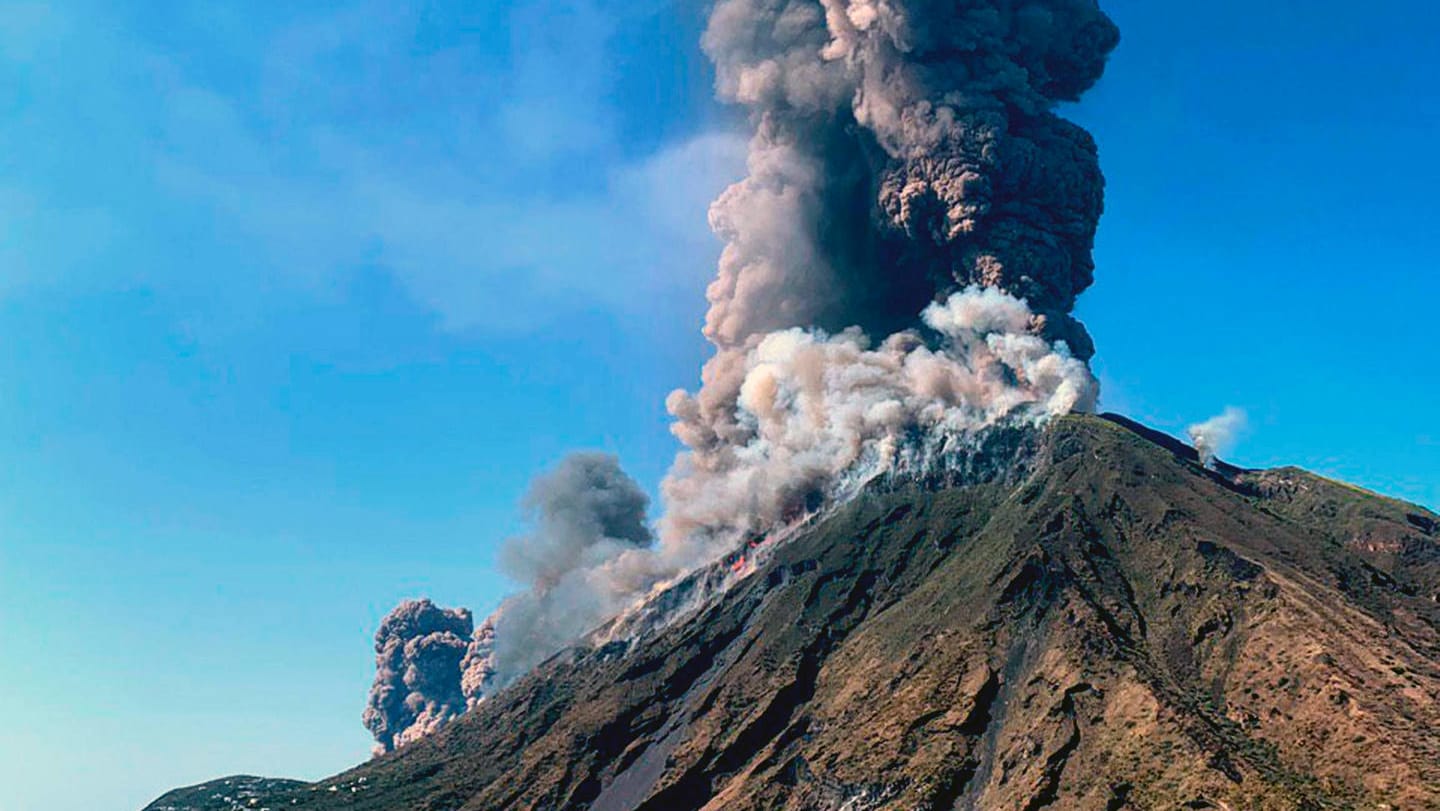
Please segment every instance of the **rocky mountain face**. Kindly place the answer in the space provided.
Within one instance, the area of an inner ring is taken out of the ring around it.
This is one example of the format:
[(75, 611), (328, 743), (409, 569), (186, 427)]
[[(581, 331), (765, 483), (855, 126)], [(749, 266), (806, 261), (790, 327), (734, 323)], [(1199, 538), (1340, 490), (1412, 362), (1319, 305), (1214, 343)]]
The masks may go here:
[[(1045, 428), (1028, 463), (989, 483), (942, 487), (900, 486), (867, 493), (771, 551), (766, 562), (705, 608), (632, 644), (617, 643), (565, 653), (430, 737), (319, 784), (281, 784), (247, 802), (252, 808), (345, 809), (676, 811), (683, 809), (1431, 809), (1440, 808), (1440, 516), (1294, 469), (1206, 471), (1188, 447), (1119, 418), (1067, 417)], [(160, 798), (147, 811), (223, 809), (193, 791)]]

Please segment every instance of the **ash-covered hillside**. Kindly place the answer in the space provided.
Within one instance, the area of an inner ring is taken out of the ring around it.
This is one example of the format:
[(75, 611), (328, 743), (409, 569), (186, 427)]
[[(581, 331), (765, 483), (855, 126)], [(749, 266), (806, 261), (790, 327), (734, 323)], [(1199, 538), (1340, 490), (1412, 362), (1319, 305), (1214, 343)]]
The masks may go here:
[[(1440, 799), (1440, 516), (1291, 468), (1271, 471), (1206, 470), (1189, 447), (1117, 418), (1073, 416), (1051, 422), (1015, 475), (963, 486), (900, 486), (864, 494), (790, 540), (704, 610), (636, 642), (567, 651), (429, 736), (336, 777), (312, 785), (280, 786), (256, 798), (254, 807), (310, 809), (591, 809), (595, 811), (680, 811), (684, 809), (1214, 809), (1437, 808)], [(223, 806), (167, 795), (146, 810), (209, 811)]]

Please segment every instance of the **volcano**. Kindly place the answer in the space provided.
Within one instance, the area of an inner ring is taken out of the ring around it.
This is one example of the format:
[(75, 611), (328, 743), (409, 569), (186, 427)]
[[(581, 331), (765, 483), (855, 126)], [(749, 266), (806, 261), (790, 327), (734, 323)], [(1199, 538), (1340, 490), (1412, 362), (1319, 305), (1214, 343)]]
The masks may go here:
[(1014, 457), (963, 480), (879, 484), (768, 549), (728, 588), (679, 618), (624, 641), (573, 647), (428, 737), (335, 777), (310, 784), (254, 781), (243, 802), (221, 791), (181, 790), (161, 797), (146, 811), (207, 811), (232, 808), (664, 811), (688, 809), (1217, 809), (1440, 808), (1440, 516), (1297, 469), (1206, 469), (1189, 446), (1119, 417), (1068, 416), (1053, 421), (1010, 448)]

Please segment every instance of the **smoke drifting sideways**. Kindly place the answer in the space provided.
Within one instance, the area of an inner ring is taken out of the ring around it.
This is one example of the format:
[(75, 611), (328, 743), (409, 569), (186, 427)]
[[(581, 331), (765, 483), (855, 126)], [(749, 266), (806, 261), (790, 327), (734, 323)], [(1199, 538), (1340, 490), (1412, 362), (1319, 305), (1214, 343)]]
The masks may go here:
[(858, 329), (832, 336), (799, 328), (771, 333), (749, 353), (738, 405), (756, 431), (727, 468), (701, 472), (678, 466), (665, 483), (673, 541), (656, 547), (646, 522), (647, 496), (610, 455), (576, 453), (533, 483), (525, 501), (534, 529), (502, 546), (501, 567), (525, 586), (470, 635), (470, 612), (437, 609), (427, 601), (405, 602), (383, 622), (376, 641), (378, 674), (365, 719), (384, 752), (414, 740), (516, 678), (647, 595), (655, 586), (732, 549), (737, 539), (781, 525), (799, 505), (838, 500), (834, 485), (903, 469), (921, 472), (980, 429), (1019, 412), (1031, 421), (1093, 407), (1097, 391), (1087, 366), (1064, 349), (1026, 331), (1034, 316), (1024, 302), (991, 288), (974, 287), (924, 309), (923, 322), (940, 339), (933, 349), (915, 332), (898, 333), (874, 348)]
[(1247, 414), (1243, 410), (1233, 407), (1227, 407), (1221, 414), (1187, 428), (1187, 434), (1195, 447), (1203, 465), (1207, 468), (1213, 469), (1219, 456), (1231, 451), (1248, 424)]
[(724, 243), (717, 275), (709, 287), (704, 333), (715, 349), (696, 392), (676, 391), (666, 401), (682, 450), (660, 487), (665, 506), (652, 535), (645, 523), (643, 494), (610, 457), (578, 456), (537, 482), (528, 499), (536, 530), (507, 544), (501, 564), (529, 588), (504, 602), (455, 671), (471, 706), (604, 621), (640, 603), (680, 575), (838, 502), (874, 476), (925, 472), (976, 445), (979, 433), (1002, 423), (1034, 423), (1095, 405), (1099, 388), (1087, 364), (1095, 350), (1086, 329), (1071, 315), (1077, 297), (1093, 282), (1093, 242), (1102, 208), (1104, 183), (1093, 138), (1053, 111), (1097, 82), (1120, 35), (1094, 0), (717, 0), (701, 44), (716, 66), (718, 95), (747, 109), (753, 126), (746, 177), (725, 191), (710, 209), (711, 226)]

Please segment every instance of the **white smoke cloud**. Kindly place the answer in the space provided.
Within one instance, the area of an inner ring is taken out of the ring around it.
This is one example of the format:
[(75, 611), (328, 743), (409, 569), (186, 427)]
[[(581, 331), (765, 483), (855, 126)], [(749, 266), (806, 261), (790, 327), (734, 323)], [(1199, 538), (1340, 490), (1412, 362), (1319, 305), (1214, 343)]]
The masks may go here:
[(904, 463), (910, 440), (918, 435), (929, 448), (944, 448), (1010, 417), (1030, 421), (1094, 407), (1098, 386), (1086, 364), (1074, 358), (1063, 342), (1052, 344), (1027, 330), (1034, 317), (1024, 302), (997, 290), (971, 287), (925, 309), (921, 320), (933, 334), (933, 345), (917, 330), (891, 335), (875, 346), (857, 329), (833, 335), (797, 328), (770, 333), (735, 359), (739, 390), (731, 430), (724, 443), (707, 445), (703, 401), (696, 395), (676, 391), (669, 400), (677, 434), (689, 447), (662, 486), (668, 510), (662, 520), (662, 546), (682, 565), (702, 561), (711, 538), (725, 549), (741, 534), (759, 532), (793, 517), (808, 504), (828, 498), (837, 480), (854, 478), (857, 465), (873, 477)]
[(1236, 407), (1227, 407), (1223, 412), (1203, 422), (1192, 425), (1187, 428), (1187, 434), (1195, 447), (1203, 464), (1208, 468), (1213, 468), (1219, 455), (1230, 452), (1248, 425), (1247, 413)]

